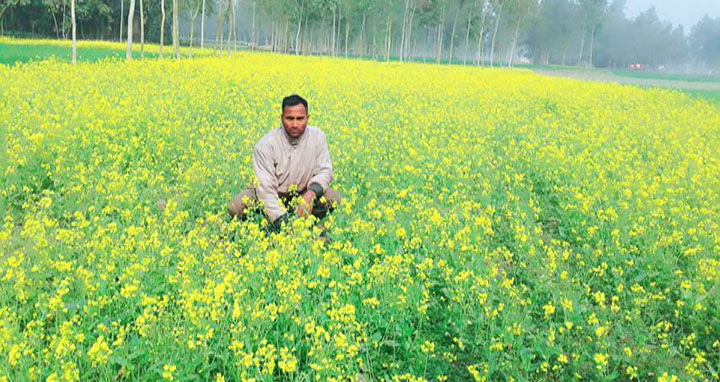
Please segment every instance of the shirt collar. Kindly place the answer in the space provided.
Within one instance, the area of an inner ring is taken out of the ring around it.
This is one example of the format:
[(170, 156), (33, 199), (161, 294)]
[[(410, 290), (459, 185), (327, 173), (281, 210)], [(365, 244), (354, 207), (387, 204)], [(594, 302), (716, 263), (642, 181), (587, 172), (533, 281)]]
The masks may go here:
[(307, 135), (307, 131), (308, 133), (307, 126), (303, 134), (296, 138), (294, 138), (288, 135), (281, 123), (279, 129), (281, 130), (282, 134), (290, 145), (295, 146), (297, 146)]

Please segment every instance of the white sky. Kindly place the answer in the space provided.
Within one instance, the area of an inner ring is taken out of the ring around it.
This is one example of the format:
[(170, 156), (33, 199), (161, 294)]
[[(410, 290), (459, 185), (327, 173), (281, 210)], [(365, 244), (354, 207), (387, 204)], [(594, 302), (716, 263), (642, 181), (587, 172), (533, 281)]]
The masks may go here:
[(720, 17), (720, 0), (627, 0), (626, 7), (626, 15), (632, 18), (643, 12), (652, 6), (655, 6), (658, 15), (661, 20), (666, 20), (670, 21), (675, 25), (682, 24), (684, 29), (684, 33), (688, 34), (693, 25), (698, 21), (706, 14), (712, 17)]

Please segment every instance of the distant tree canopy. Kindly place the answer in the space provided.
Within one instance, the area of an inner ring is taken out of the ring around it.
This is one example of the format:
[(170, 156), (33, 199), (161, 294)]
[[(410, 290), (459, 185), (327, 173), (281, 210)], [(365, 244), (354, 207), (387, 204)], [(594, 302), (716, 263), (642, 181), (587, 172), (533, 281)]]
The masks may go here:
[(660, 20), (654, 8), (650, 8), (632, 20), (625, 18), (622, 13), (621, 9), (611, 8), (605, 16), (603, 27), (599, 34), (595, 66), (624, 67), (632, 63), (656, 67), (664, 65), (680, 64), (687, 61), (689, 52), (682, 26), (673, 27), (670, 22)]
[(697, 53), (697, 58), (714, 68), (720, 71), (720, 17), (713, 19), (707, 16), (702, 19), (691, 29), (690, 40), (690, 45), (693, 51)]
[[(682, 27), (660, 20), (653, 7), (634, 18), (627, 18), (624, 12), (626, 0), (404, 0), (177, 0), (181, 16), (181, 36), (185, 45), (191, 37), (196, 46), (201, 35), (206, 45), (238, 46), (238, 40), (251, 47), (302, 54), (360, 55), (388, 59), (392, 58), (499, 65), (521, 62), (625, 68), (634, 63), (651, 68), (690, 63), (720, 70), (720, 18), (705, 17), (692, 27), (690, 35), (686, 36)], [(70, 23), (69, 0), (3, 0), (0, 4), (0, 33), (69, 38)], [(129, 0), (77, 0), (76, 11), (79, 39), (119, 39), (122, 28), (127, 28)], [(145, 41), (160, 42), (161, 0), (144, 0)], [(136, 6), (133, 33), (139, 35), (139, 10)], [(171, 29), (172, 17), (165, 17), (165, 30)], [(171, 12), (172, 0), (165, 2), (166, 12)], [(165, 33), (166, 45), (172, 38), (171, 33)]]

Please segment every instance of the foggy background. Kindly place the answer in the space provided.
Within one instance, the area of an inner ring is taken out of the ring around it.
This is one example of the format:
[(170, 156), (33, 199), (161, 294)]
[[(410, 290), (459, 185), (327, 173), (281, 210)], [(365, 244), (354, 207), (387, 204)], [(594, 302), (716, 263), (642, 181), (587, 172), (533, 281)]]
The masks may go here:
[[(178, 0), (180, 19), (179, 33), (183, 45), (200, 45), (217, 49), (255, 49), (296, 54), (321, 54), (391, 60), (453, 63), (471, 65), (555, 65), (682, 73), (720, 74), (720, 0), (384, 0)], [(69, 38), (69, 0), (0, 0), (0, 33), (11, 36)], [(78, 35), (80, 39), (125, 40), (127, 17), (130, 0), (77, 0)], [(145, 41), (159, 43), (161, 14), (159, 0), (144, 0)], [(170, 44), (173, 0), (165, 0), (165, 44)], [(133, 28), (134, 41), (139, 41), (140, 18), (137, 0)]]

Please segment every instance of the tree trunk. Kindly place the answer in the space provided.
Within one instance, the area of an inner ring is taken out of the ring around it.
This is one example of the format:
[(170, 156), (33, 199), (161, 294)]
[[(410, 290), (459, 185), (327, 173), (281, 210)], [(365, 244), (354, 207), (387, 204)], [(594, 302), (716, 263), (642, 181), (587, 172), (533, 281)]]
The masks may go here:
[(294, 47), (296, 55), (300, 55), (300, 37), (302, 25), (303, 17), (304, 3), (301, 5), (300, 16), (298, 23), (298, 27), (296, 32), (295, 41), (295, 47)]
[(486, 19), (487, 11), (487, 6), (486, 0), (482, 0), (481, 20), (478, 37), (478, 65), (484, 66), (483, 41), (484, 24)]
[(128, 16), (127, 37), (127, 45), (126, 60), (131, 62), (132, 58), (132, 48), (133, 26), (133, 19), (135, 3), (135, 0), (130, 0), (130, 4)]
[[(66, 39), (67, 35), (66, 26), (66, 14), (67, 12), (66, 1), (63, 1), (63, 12), (62, 29), (63, 39)], [(122, 42), (122, 33), (120, 36), (120, 42)], [(121, 19), (125, 18), (122, 14)], [(0, 18), (0, 22), (2, 22), (1, 16)]]
[(591, 38), (589, 50), (589, 54), (588, 65), (589, 67), (593, 67), (593, 51), (594, 41), (594, 37), (596, 30), (596, 25), (593, 25), (593, 27), (591, 33)]
[(318, 51), (323, 54), (329, 55), (331, 52), (329, 42), (331, 32), (329, 28), (331, 27), (326, 25), (324, 18), (323, 21), (321, 31), (318, 35)]
[(230, 13), (231, 5), (230, 3), (234, 0), (228, 0), (227, 8), (223, 17), (227, 17), (227, 25), (228, 29), (227, 31), (227, 35), (224, 39), (225, 43), (224, 50), (222, 48), (220, 51), (220, 56), (222, 57), (225, 51), (227, 51), (227, 56), (229, 57), (230, 48), (232, 36), (232, 19)]
[(222, 46), (223, 32), (223, 8), (224, 2), (220, 2), (217, 11), (218, 15), (217, 16), (216, 39), (214, 49), (214, 55), (219, 47), (220, 53), (222, 56), (223, 44)]
[(360, 57), (364, 57), (366, 52), (365, 45), (365, 35), (366, 17), (366, 13), (363, 13), (363, 17), (361, 29), (360, 34)]
[(303, 22), (303, 30), (301, 34), (300, 51), (301, 55), (311, 54), (312, 48), (312, 37), (313, 33), (312, 24), (310, 27), (310, 33), (308, 33), (309, 15), (306, 14), (305, 18)]
[(198, 8), (197, 6), (195, 13), (191, 15), (190, 35), (190, 45), (191, 49), (193, 47), (194, 37), (194, 29), (196, 21), (196, 19), (200, 11), (200, 8), (198, 3)]
[(230, 0), (232, 5), (231, 10), (232, 8), (232, 25), (233, 45), (233, 50), (237, 52), (237, 28), (236, 24), (237, 22), (235, 8), (235, 0)]
[(335, 49), (336, 29), (336, 17), (335, 8), (332, 9), (333, 15), (332, 29), (331, 46), (331, 54), (334, 58), (335, 54)]
[(436, 63), (440, 63), (441, 61), (443, 45), (444, 35), (443, 37), (444, 31), (445, 12), (446, 8), (443, 4), (440, 21), (438, 25), (437, 41)]
[(466, 32), (465, 46), (464, 50), (463, 61), (463, 65), (466, 65), (468, 51), (470, 31), (473, 14), (475, 3), (475, 1), (473, 0), (471, 4), (468, 20)]
[(495, 42), (502, 11), (502, 5), (500, 5), (496, 19), (496, 23), (495, 26), (491, 43), (490, 61), (490, 65), (493, 66), (494, 64), (494, 60)]
[(583, 30), (582, 38), (581, 40), (580, 55), (578, 61), (578, 66), (580, 66), (582, 65), (582, 61), (584, 54), (585, 35), (585, 31)]
[(252, 2), (252, 17), (251, 38), (252, 50), (254, 51), (256, 48), (257, 43), (256, 26), (256, 1), (254, 0)]
[(143, 0), (139, 0), (140, 10), (140, 22), (141, 32), (140, 30), (141, 38), (141, 58), (143, 59), (145, 58), (144, 43), (144, 13)]
[(282, 20), (277, 20), (276, 25), (276, 51), (280, 54), (283, 50), (283, 43), (282, 24)]
[(348, 56), (348, 48), (349, 38), (350, 24), (349, 19), (346, 15), (344, 25), (345, 29), (344, 48), (344, 55), (346, 59)]
[(335, 54), (336, 56), (340, 54), (341, 29), (341, 26), (343, 22), (340, 7), (336, 7), (337, 13), (337, 21), (334, 44), (335, 44), (334, 48)]
[[(406, 35), (405, 44), (406, 42), (405, 52), (407, 53), (409, 49), (409, 45), (412, 38), (413, 24), (415, 11), (416, 11), (415, 3), (412, 3), (409, 21), (408, 24), (408, 31)], [(410, 54), (410, 56), (414, 56), (414, 54)]]
[(236, 50), (236, 36), (235, 15), (234, 0), (229, 0), (227, 12), (229, 20), (228, 21), (228, 33), (226, 50), (227, 52), (227, 57), (230, 57), (231, 45), (231, 40), (233, 44), (233, 49)]
[(405, 0), (404, 9), (402, 29), (401, 36), (401, 43), (399, 56), (399, 60), (402, 62), (404, 58), (405, 40), (406, 37), (407, 23), (409, 4), (410, 0)]
[(422, 58), (423, 62), (426, 62), (427, 58), (427, 47), (428, 46), (432, 46), (432, 39), (430, 29), (431, 28), (425, 27), (423, 29), (425, 32), (425, 38), (426, 46), (423, 46), (423, 51)]
[[(59, 39), (59, 35), (58, 26), (54, 9), (53, 5), (52, 7), (51, 5), (50, 9), (53, 19), (54, 29), (56, 37), (56, 39)], [(0, 19), (2, 18), (2, 14), (0, 11)]]
[(180, 58), (179, 43), (179, 17), (178, 0), (173, 0), (173, 42), (175, 54), (176, 59)]
[(314, 25), (311, 24), (310, 28), (309, 45), (309, 50), (306, 51), (308, 54), (313, 55), (315, 50), (314, 46), (314, 42), (313, 38), (314, 34)]
[(392, 33), (391, 35), (392, 30), (392, 26), (391, 15), (388, 11), (387, 24), (386, 49), (385, 60), (387, 62), (388, 62), (390, 58), (391, 47)]
[(272, 20), (271, 25), (271, 51), (274, 52), (275, 52), (275, 48), (276, 42), (275, 44), (276, 36), (276, 26), (275, 28), (276, 21), (274, 20)]
[(159, 52), (160, 58), (163, 58), (164, 37), (165, 17), (165, 0), (161, 0), (161, 21), (160, 28), (161, 26), (160, 33), (160, 43)]
[(372, 52), (373, 60), (377, 60), (377, 52), (376, 48), (377, 40), (377, 12), (373, 12), (373, 37)]
[(72, 34), (72, 64), (76, 66), (77, 60), (77, 53), (76, 28), (75, 5), (75, 0), (71, 0), (71, 12)]
[[(122, 43), (123, 38), (123, 34), (124, 14), (124, 1), (126, 0), (120, 0), (121, 6), (121, 10), (120, 15), (121, 13), (120, 28), (120, 35), (119, 39)], [(65, 18), (63, 15), (63, 30), (64, 28), (64, 24)], [(63, 4), (64, 6), (64, 1)]]
[(325, 27), (325, 22), (324, 17), (321, 21), (317, 35), (317, 41), (315, 42), (316, 46), (316, 50), (318, 55), (322, 54), (324, 52), (323, 37), (325, 30), (324, 25)]
[(454, 19), (451, 36), (450, 47), (448, 59), (449, 63), (451, 64), (454, 57), (454, 42), (457, 22), (460, 11), (460, 5), (458, 5)]
[(510, 56), (508, 62), (508, 68), (512, 68), (513, 61), (514, 57), (514, 53), (518, 37), (519, 32), (519, 28), (522, 18), (523, 17), (519, 17), (517, 22), (516, 24), (516, 28), (514, 34), (513, 41), (511, 47)]
[(201, 39), (200, 43), (201, 49), (204, 48), (204, 40), (205, 42), (204, 34), (205, 14), (206, 4), (206, 0), (202, 0), (202, 5), (201, 24)]
[(289, 48), (289, 18), (285, 18), (285, 29), (283, 47), (283, 53), (287, 55)]

